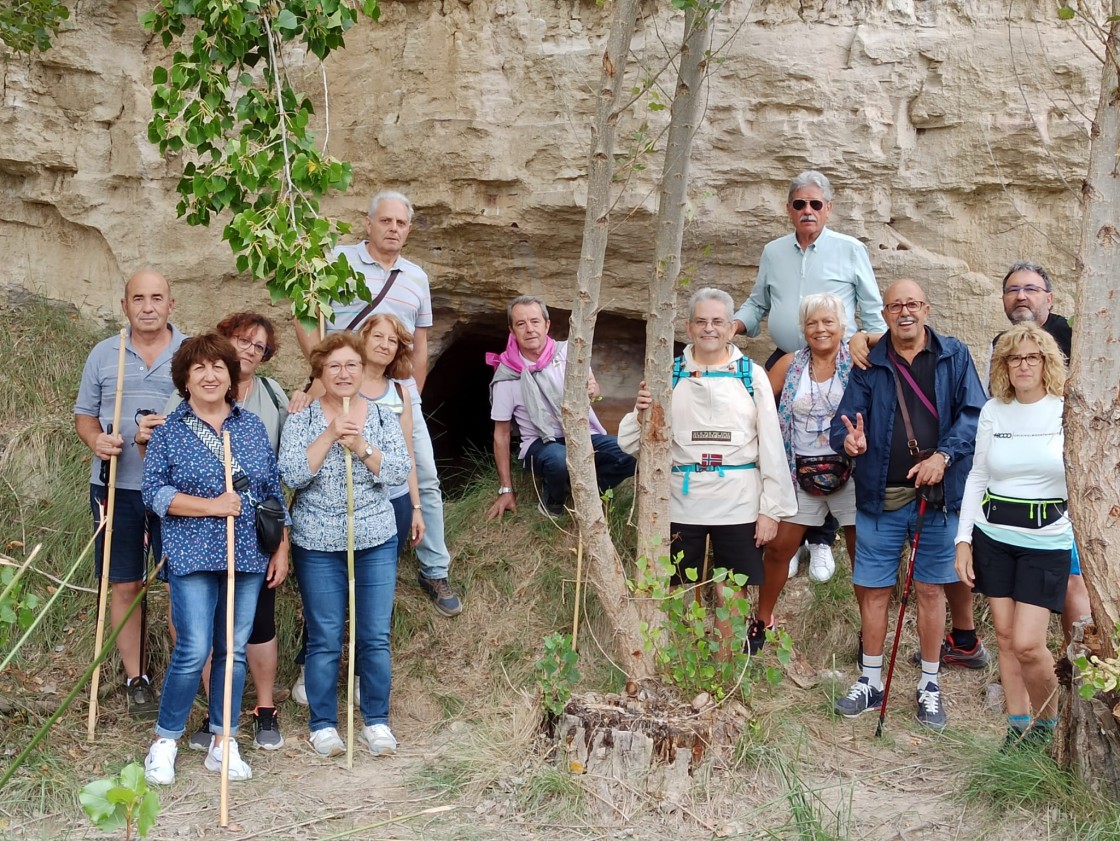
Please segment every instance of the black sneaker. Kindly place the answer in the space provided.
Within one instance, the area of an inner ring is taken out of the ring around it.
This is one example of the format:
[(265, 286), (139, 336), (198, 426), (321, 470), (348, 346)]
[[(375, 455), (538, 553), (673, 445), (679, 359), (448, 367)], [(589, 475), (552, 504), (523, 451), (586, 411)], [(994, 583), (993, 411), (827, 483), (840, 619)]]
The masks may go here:
[(436, 611), (446, 617), (453, 617), (459, 615), (463, 609), (460, 599), (450, 586), (447, 578), (433, 579), (428, 579), (421, 572), (418, 576), (418, 583), (431, 600)]
[(878, 711), (882, 708), (883, 690), (870, 686), (868, 677), (860, 677), (851, 688), (845, 697), (837, 699), (834, 705), (835, 712), (843, 717), (854, 718), (867, 711)]
[(284, 740), (280, 732), (277, 712), (274, 707), (258, 707), (253, 714), (254, 724), (254, 745), (259, 748), (267, 750), (276, 750), (284, 746)]
[(136, 720), (153, 720), (158, 717), (159, 703), (148, 676), (141, 675), (126, 681), (125, 689), (129, 714)]
[[(964, 648), (955, 644), (950, 633), (941, 644), (940, 655), (941, 664), (974, 669), (986, 668), (991, 663), (991, 656), (981, 640), (977, 639), (976, 644), (971, 648)], [(921, 662), (921, 655), (920, 650), (916, 650), (911, 656), (911, 663), (919, 666)]]
[(923, 689), (918, 690), (916, 694), (917, 710), (917, 718), (920, 723), (929, 728), (938, 731), (944, 730), (947, 725), (947, 717), (941, 699), (941, 692), (937, 684), (931, 683)]
[(744, 651), (753, 657), (759, 654), (765, 645), (767, 625), (760, 619), (755, 619), (750, 622), (744, 646)]
[(188, 741), (188, 746), (190, 750), (203, 751), (209, 750), (211, 742), (212, 735), (210, 731), (210, 718), (206, 716), (198, 730), (191, 735)]

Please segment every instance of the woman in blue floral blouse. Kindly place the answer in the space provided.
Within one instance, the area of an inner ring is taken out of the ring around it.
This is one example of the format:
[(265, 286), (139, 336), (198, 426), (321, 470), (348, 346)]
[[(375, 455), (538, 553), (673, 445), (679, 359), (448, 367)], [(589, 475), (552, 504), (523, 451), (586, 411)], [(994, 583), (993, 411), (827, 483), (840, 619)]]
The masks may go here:
[[(356, 614), (351, 619), (357, 636), (356, 669), (360, 677), (360, 708), (365, 725), (359, 736), (375, 756), (393, 754), (398, 744), (388, 726), (391, 673), (389, 639), (397, 571), (397, 535), (388, 489), (406, 482), (411, 464), (398, 417), (393, 411), (366, 400), (359, 394), (366, 358), (363, 337), (348, 331), (330, 335), (311, 352), (312, 375), (322, 383), (326, 392), (304, 411), (290, 416), (282, 434), (279, 461), (284, 482), (299, 492), (293, 508), (292, 551), (308, 637), (305, 672), (311, 746), (322, 756), (337, 756), (346, 749), (337, 731), (338, 704), (336, 691), (348, 598), (346, 448), (353, 454)], [(343, 398), (350, 398), (349, 413), (343, 413)]]
[[(213, 737), (204, 762), (207, 770), (220, 771), (226, 657), (233, 656), (232, 709), (239, 711), (246, 670), (246, 645), (252, 626), (258, 595), (266, 574), (277, 582), (287, 575), (287, 540), (270, 557), (258, 546), (253, 502), (271, 498), (284, 502), (276, 462), (267, 431), (257, 416), (234, 405), (241, 363), (229, 340), (213, 333), (186, 340), (172, 359), (172, 380), (183, 401), (154, 432), (147, 446), (142, 494), (145, 504), (161, 517), (173, 617), (177, 634), (161, 695), (156, 735), (144, 765), (148, 783), (169, 784), (173, 781), (178, 738), (183, 735), (206, 660), (214, 650), (209, 716)], [(226, 651), (226, 517), (235, 516), (234, 543), (235, 572), (234, 651)], [(237, 491), (226, 492), (221, 433), (229, 431)], [(250, 779), (252, 769), (240, 758), (235, 737), (230, 745), (230, 780)], [(230, 722), (231, 735), (237, 733), (237, 721)]]

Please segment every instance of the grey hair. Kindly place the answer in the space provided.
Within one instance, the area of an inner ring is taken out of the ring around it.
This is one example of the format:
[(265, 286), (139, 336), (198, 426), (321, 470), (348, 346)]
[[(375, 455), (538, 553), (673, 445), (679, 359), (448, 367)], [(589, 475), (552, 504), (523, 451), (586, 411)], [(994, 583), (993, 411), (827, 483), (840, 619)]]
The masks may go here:
[(1052, 292), (1052, 281), (1046, 269), (1039, 264), (1028, 261), (1016, 261), (1009, 269), (1005, 275), (1001, 284), (1001, 291), (1002, 291), (1011, 275), (1022, 270), (1036, 274), (1043, 279), (1045, 286), (1047, 292)]
[(511, 300), (507, 307), (507, 320), (510, 326), (512, 326), (512, 312), (514, 307), (535, 304), (539, 306), (543, 317), (545, 321), (550, 321), (550, 318), (547, 306), (541, 297), (532, 295), (521, 295)]
[(701, 301), (717, 301), (725, 306), (729, 320), (732, 318), (735, 310), (733, 300), (729, 294), (721, 289), (706, 287), (698, 290), (691, 295), (688, 302), (688, 320), (690, 321), (694, 318), (696, 308)]
[(803, 331), (810, 316), (818, 310), (831, 310), (842, 324), (846, 321), (847, 314), (843, 301), (837, 295), (830, 293), (816, 293), (804, 296), (800, 301), (799, 310), (799, 324)]
[(379, 204), (383, 201), (394, 201), (402, 203), (407, 208), (408, 218), (408, 222), (411, 224), (414, 214), (414, 209), (410, 200), (402, 192), (388, 190), (377, 193), (371, 200), (368, 215), (371, 219), (375, 217)]
[(824, 200), (828, 202), (832, 201), (833, 196), (829, 180), (823, 173), (813, 170), (808, 170), (801, 173), (791, 181), (787, 196), (787, 203), (792, 201), (795, 192), (809, 186), (815, 186), (821, 190)]

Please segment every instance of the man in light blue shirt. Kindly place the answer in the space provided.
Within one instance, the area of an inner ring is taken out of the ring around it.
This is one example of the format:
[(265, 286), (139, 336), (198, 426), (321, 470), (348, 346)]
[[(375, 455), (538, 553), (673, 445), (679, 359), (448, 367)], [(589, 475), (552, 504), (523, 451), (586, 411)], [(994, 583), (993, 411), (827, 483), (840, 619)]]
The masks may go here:
[[(786, 210), (795, 232), (771, 241), (763, 248), (757, 279), (749, 298), (734, 315), (733, 332), (758, 336), (762, 320), (767, 318), (769, 334), (777, 347), (763, 366), (768, 370), (783, 356), (806, 346), (798, 314), (801, 299), (808, 294), (834, 293), (844, 304), (846, 314), (844, 339), (848, 340), (853, 363), (865, 369), (869, 347), (887, 330), (882, 315), (882, 299), (865, 246), (856, 239), (825, 227), (832, 208), (832, 192), (828, 178), (818, 171), (808, 170), (798, 175), (789, 185)], [(822, 526), (807, 529), (810, 575), (817, 581), (828, 580), (836, 569), (831, 549), (838, 522), (830, 514)], [(790, 575), (796, 574), (799, 555), (790, 560)], [(862, 329), (858, 329), (855, 316), (858, 308)]]
[[(757, 337), (763, 319), (767, 319), (769, 331), (777, 349), (765, 366), (768, 370), (779, 357), (806, 346), (797, 315), (800, 301), (806, 294), (833, 293), (843, 301), (846, 309), (845, 339), (850, 341), (854, 360), (859, 364), (866, 360), (868, 333), (881, 335), (886, 329), (881, 313), (882, 301), (866, 247), (855, 238), (829, 230), (826, 225), (832, 206), (832, 191), (828, 180), (822, 173), (810, 170), (802, 173), (790, 183), (786, 209), (795, 232), (767, 243), (761, 256), (757, 280), (748, 299), (735, 314), (735, 332)], [(861, 331), (855, 319), (857, 307), (862, 325)]]

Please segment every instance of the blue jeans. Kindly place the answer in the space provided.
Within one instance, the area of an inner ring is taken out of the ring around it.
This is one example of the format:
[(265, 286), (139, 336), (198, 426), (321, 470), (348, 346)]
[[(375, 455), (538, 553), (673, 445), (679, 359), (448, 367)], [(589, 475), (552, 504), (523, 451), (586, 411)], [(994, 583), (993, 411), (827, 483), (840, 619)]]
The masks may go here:
[[(211, 733), (223, 733), (223, 703), (226, 660), (226, 572), (201, 571), (182, 576), (171, 574), (169, 580), (171, 611), (177, 634), (176, 641), (164, 680), (155, 732), (162, 738), (176, 739), (183, 735), (194, 699), (197, 694), (205, 662), (213, 649), (209, 714)], [(245, 650), (253, 625), (259, 593), (265, 574), (237, 572), (235, 576), (233, 675), (230, 732), (236, 735), (246, 671)]]
[(446, 544), (445, 535), (443, 502), (431, 439), (419, 400), (414, 400), (412, 405), (413, 441), (421, 506), (426, 528), (425, 535), (416, 549), (420, 572), (426, 578), (432, 580), (448, 577), (451, 560)]
[[(305, 684), (309, 707), (309, 730), (313, 732), (338, 725), (338, 703), (337, 690), (344, 625), (348, 607), (348, 576), (346, 552), (309, 550), (293, 544), (292, 551), (296, 576), (302, 599), (307, 639)], [(391, 682), (390, 633), (397, 572), (397, 542), (395, 536), (383, 544), (355, 551), (356, 616), (352, 618), (356, 634), (355, 670), (360, 677), (361, 714), (366, 725), (387, 724)]]
[[(553, 513), (560, 513), (570, 491), (570, 484), (566, 459), (566, 445), (563, 438), (547, 443), (538, 438), (527, 448), (525, 464), (543, 484), (541, 494), (544, 505)], [(591, 440), (594, 451), (597, 482), (600, 492), (612, 488), (633, 475), (636, 467), (636, 459), (620, 449), (614, 436), (591, 434)]]

